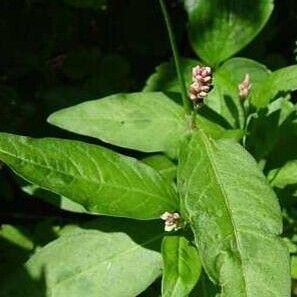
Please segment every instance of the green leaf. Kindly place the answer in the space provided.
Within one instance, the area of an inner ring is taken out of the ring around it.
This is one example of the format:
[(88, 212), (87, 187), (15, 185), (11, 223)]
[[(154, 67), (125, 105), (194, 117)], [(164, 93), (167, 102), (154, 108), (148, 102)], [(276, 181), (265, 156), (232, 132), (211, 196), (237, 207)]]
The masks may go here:
[(232, 58), (223, 64), (214, 74), (213, 82), (214, 88), (207, 98), (206, 101), (207, 106), (223, 117), (232, 128), (242, 128), (244, 123), (244, 112), (239, 97), (238, 90), (238, 86), (243, 80), (246, 74), (250, 75), (253, 89), (255, 87), (268, 77), (269, 71), (264, 65), (252, 60), (244, 58)]
[(198, 1), (190, 0), (185, 0), (185, 7), (189, 16), (189, 35), (192, 46), (196, 53), (205, 61), (211, 65), (215, 65), (225, 60), (233, 55), (246, 46), (260, 31), (268, 20), (273, 9), (273, 0), (264, 0), (255, 2), (246, 0), (241, 1), (225, 0), (202, 0)]
[(51, 138), (37, 139), (1, 133), (0, 138), (0, 159), (13, 169), (16, 173), (30, 182), (55, 193), (66, 197), (84, 206), (87, 211), (108, 215), (129, 217), (139, 219), (149, 219), (158, 218), (163, 212), (177, 209), (177, 198), (174, 189), (152, 168), (132, 158), (121, 155), (101, 147), (77, 141), (64, 140)]
[(162, 282), (162, 297), (186, 297), (191, 291), (197, 282), (199, 278), (201, 271), (201, 265), (198, 253), (196, 248), (188, 239), (183, 236), (180, 236), (168, 236), (163, 239), (162, 248), (162, 253), (164, 265), (163, 277)]
[(283, 188), (289, 185), (292, 185), (297, 184), (297, 160), (293, 160), (288, 162), (284, 165), (284, 166), (278, 169), (275, 169), (269, 172), (268, 177), (269, 180), (271, 185), (278, 188)]
[(267, 106), (270, 101), (278, 95), (282, 95), (281, 92), (285, 92), (293, 91), (297, 89), (297, 65), (287, 66), (289, 67), (282, 68), (270, 74), (268, 78), (263, 82), (253, 89), (251, 94), (252, 96), (251, 101), (254, 106), (258, 108), (262, 108)]
[[(157, 92), (141, 92), (143, 93), (119, 94), (110, 96), (97, 100), (89, 101), (55, 112), (48, 118), (48, 122), (63, 129), (80, 134), (97, 138), (111, 144), (131, 149), (147, 152), (166, 152), (171, 158), (176, 158), (183, 140), (190, 132), (190, 117), (186, 115), (182, 107), (173, 101), (163, 93)], [(237, 131), (231, 135), (208, 115), (203, 108), (197, 116), (197, 125), (203, 129), (207, 135), (213, 138), (228, 137), (238, 135)]]
[(254, 159), (239, 145), (234, 142), (225, 140), (211, 141), (203, 132), (199, 131), (194, 134), (182, 152), (178, 169), (178, 186), (183, 202), (184, 214), (188, 219), (195, 236), (195, 240), (204, 268), (211, 279), (221, 287), (221, 297), (264, 297), (279, 296), (288, 297), (290, 293), (290, 276), (288, 250), (278, 235), (282, 232), (282, 219), (280, 209), (275, 195), (272, 191)]
[(130, 223), (125, 220), (110, 220), (105, 221), (100, 219), (91, 224), (73, 229), (44, 247), (31, 257), (25, 266), (25, 271), (20, 271), (11, 282), (0, 291), (0, 297), (21, 297), (25, 296), (38, 297), (63, 297), (67, 296), (76, 297), (86, 296), (91, 297), (105, 296), (112, 297), (132, 297), (136, 296), (148, 287), (161, 273), (162, 260), (159, 251), (155, 250), (155, 246), (159, 243), (162, 232), (158, 225), (145, 222)]
[(160, 155), (155, 155), (142, 159), (143, 162), (158, 171), (163, 178), (171, 182), (175, 180), (176, 176), (176, 165), (168, 158), (164, 155), (158, 154)]
[(292, 256), (291, 259), (291, 276), (293, 279), (297, 279), (297, 258), (296, 256)]
[(63, 109), (51, 115), (48, 120), (52, 124), (64, 129), (77, 133), (97, 138), (111, 144), (146, 152), (171, 151), (176, 150), (187, 129), (186, 117), (182, 108), (171, 100), (164, 94), (156, 92), (154, 93), (144, 93), (120, 94), (109, 96), (99, 100), (88, 101), (78, 105), (69, 108)]
[(33, 249), (33, 243), (31, 238), (25, 233), (27, 232), (21, 232), (25, 230), (23, 230), (14, 226), (10, 225), (5, 225), (5, 224), (1, 226), (0, 233), (0, 239), (4, 239), (12, 244), (25, 250), (30, 251)]

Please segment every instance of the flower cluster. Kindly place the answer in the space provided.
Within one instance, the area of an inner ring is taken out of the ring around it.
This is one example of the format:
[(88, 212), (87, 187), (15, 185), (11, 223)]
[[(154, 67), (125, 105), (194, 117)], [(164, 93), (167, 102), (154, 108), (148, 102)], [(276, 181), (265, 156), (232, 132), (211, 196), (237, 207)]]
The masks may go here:
[(179, 213), (175, 212), (174, 213), (166, 212), (165, 213), (161, 215), (161, 219), (165, 221), (165, 231), (171, 232), (169, 231), (175, 231), (181, 228), (182, 228), (181, 218)]
[(245, 74), (244, 80), (238, 85), (239, 95), (240, 98), (242, 102), (243, 101), (247, 98), (250, 92), (250, 90), (252, 86), (250, 79), (250, 75), (249, 74)]
[(190, 99), (194, 102), (195, 105), (198, 105), (199, 103), (203, 103), (204, 98), (207, 96), (211, 88), (212, 80), (212, 72), (210, 67), (205, 67), (201, 66), (197, 65), (199, 66), (194, 67), (192, 71), (192, 84), (190, 85), (189, 94)]

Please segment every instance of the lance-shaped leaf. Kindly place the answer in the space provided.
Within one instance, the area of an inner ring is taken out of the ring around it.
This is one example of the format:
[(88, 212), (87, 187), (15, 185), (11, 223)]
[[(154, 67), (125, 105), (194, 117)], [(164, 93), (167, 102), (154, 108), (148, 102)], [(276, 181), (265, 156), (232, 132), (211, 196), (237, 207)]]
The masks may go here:
[(168, 236), (163, 239), (162, 248), (162, 253), (164, 265), (163, 277), (162, 282), (162, 297), (185, 297), (189, 295), (189, 294), (196, 284), (199, 278), (201, 271), (201, 264), (197, 250), (195, 246), (186, 238), (182, 236)]
[(162, 233), (155, 223), (150, 227), (148, 222), (138, 222), (126, 228), (127, 223), (123, 220), (111, 220), (109, 225), (113, 223), (113, 228), (100, 220), (86, 228), (76, 228), (61, 235), (61, 237), (53, 241), (41, 249), (29, 259), (23, 270), (16, 273), (14, 278), (10, 279), (6, 284), (0, 287), (0, 297), (21, 297), (25, 296), (38, 297), (63, 297), (67, 296), (76, 297), (86, 296), (91, 297), (105, 296), (112, 297), (132, 297), (137, 296), (149, 286), (161, 273), (162, 260), (159, 252), (154, 248), (159, 244)]
[(270, 180), (270, 184), (275, 187), (279, 188), (283, 188), (289, 185), (296, 185), (297, 183), (297, 160), (292, 160), (288, 162), (283, 166), (283, 167), (269, 171), (268, 178)]
[(197, 1), (191, 0), (185, 0), (185, 7), (189, 16), (189, 30), (190, 40), (195, 51), (204, 61), (214, 65), (230, 57), (247, 45), (258, 33), (263, 27), (267, 21), (273, 9), (273, 0), (252, 1), (244, 0), (240, 1), (226, 0), (201, 0)]
[(285, 92), (293, 91), (297, 89), (297, 65), (292, 65), (294, 66), (290, 66), (277, 70), (270, 74), (268, 78), (252, 90), (252, 96), (251, 101), (254, 106), (258, 108), (262, 108), (267, 106), (269, 102), (273, 99), (278, 95), (282, 95), (281, 92)]
[(37, 139), (9, 134), (0, 133), (0, 159), (13, 169), (19, 175), (36, 185), (66, 197), (84, 206), (87, 211), (115, 216), (121, 216), (142, 219), (148, 219), (157, 218), (165, 211), (177, 209), (177, 199), (174, 189), (152, 168), (135, 159), (118, 154), (101, 147), (77, 141), (64, 140), (51, 138)]
[(290, 276), (288, 252), (286, 247), (278, 236), (282, 230), (281, 214), (277, 199), (253, 158), (239, 145), (231, 141), (222, 140), (216, 141), (210, 140), (199, 130), (194, 134), (182, 153), (178, 170), (178, 185), (183, 202), (184, 214), (190, 222), (205, 270), (213, 281), (221, 286), (221, 297), (281, 297), (290, 297)]
[(188, 122), (182, 107), (175, 103), (163, 93), (155, 92), (143, 93), (119, 94), (106, 97), (98, 100), (88, 101), (72, 107), (61, 110), (51, 115), (48, 120), (50, 123), (64, 129), (80, 134), (94, 137), (111, 144), (146, 152), (173, 151), (177, 149), (181, 140), (185, 134), (188, 127)]

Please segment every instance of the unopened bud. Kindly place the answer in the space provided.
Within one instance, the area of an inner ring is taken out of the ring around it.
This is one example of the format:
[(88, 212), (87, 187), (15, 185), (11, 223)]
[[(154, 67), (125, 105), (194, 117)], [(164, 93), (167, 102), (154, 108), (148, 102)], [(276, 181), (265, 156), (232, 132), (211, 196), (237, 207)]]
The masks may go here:
[(250, 90), (252, 86), (250, 79), (250, 75), (249, 74), (245, 74), (244, 80), (238, 85), (239, 95), (240, 98), (242, 102), (243, 101), (247, 98), (250, 92)]
[(205, 67), (201, 66), (197, 65), (199, 66), (194, 67), (192, 71), (192, 84), (190, 85), (189, 92), (189, 96), (195, 105), (198, 105), (199, 103), (203, 103), (204, 98), (207, 96), (211, 88), (212, 78), (212, 72), (210, 67)]
[(161, 219), (165, 221), (165, 226), (164, 230), (169, 232), (171, 231), (175, 231), (180, 229), (181, 227), (182, 229), (182, 224), (180, 214), (176, 212), (172, 213), (168, 212), (166, 212), (161, 215)]

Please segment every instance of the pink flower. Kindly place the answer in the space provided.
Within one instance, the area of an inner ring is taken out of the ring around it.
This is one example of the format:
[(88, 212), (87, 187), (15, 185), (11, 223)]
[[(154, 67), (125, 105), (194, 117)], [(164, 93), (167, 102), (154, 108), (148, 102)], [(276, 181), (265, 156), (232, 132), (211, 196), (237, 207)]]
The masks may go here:
[(174, 212), (175, 213), (166, 212), (161, 215), (161, 219), (165, 221), (165, 231), (171, 232), (169, 231), (175, 231), (181, 228), (182, 227), (181, 222), (181, 218), (179, 214), (180, 213)]
[(212, 80), (212, 72), (210, 67), (206, 67), (197, 65), (199, 66), (194, 67), (192, 71), (192, 84), (190, 85), (189, 92), (189, 96), (192, 101), (196, 104), (197, 104), (204, 101), (203, 100), (208, 94), (211, 88)]

